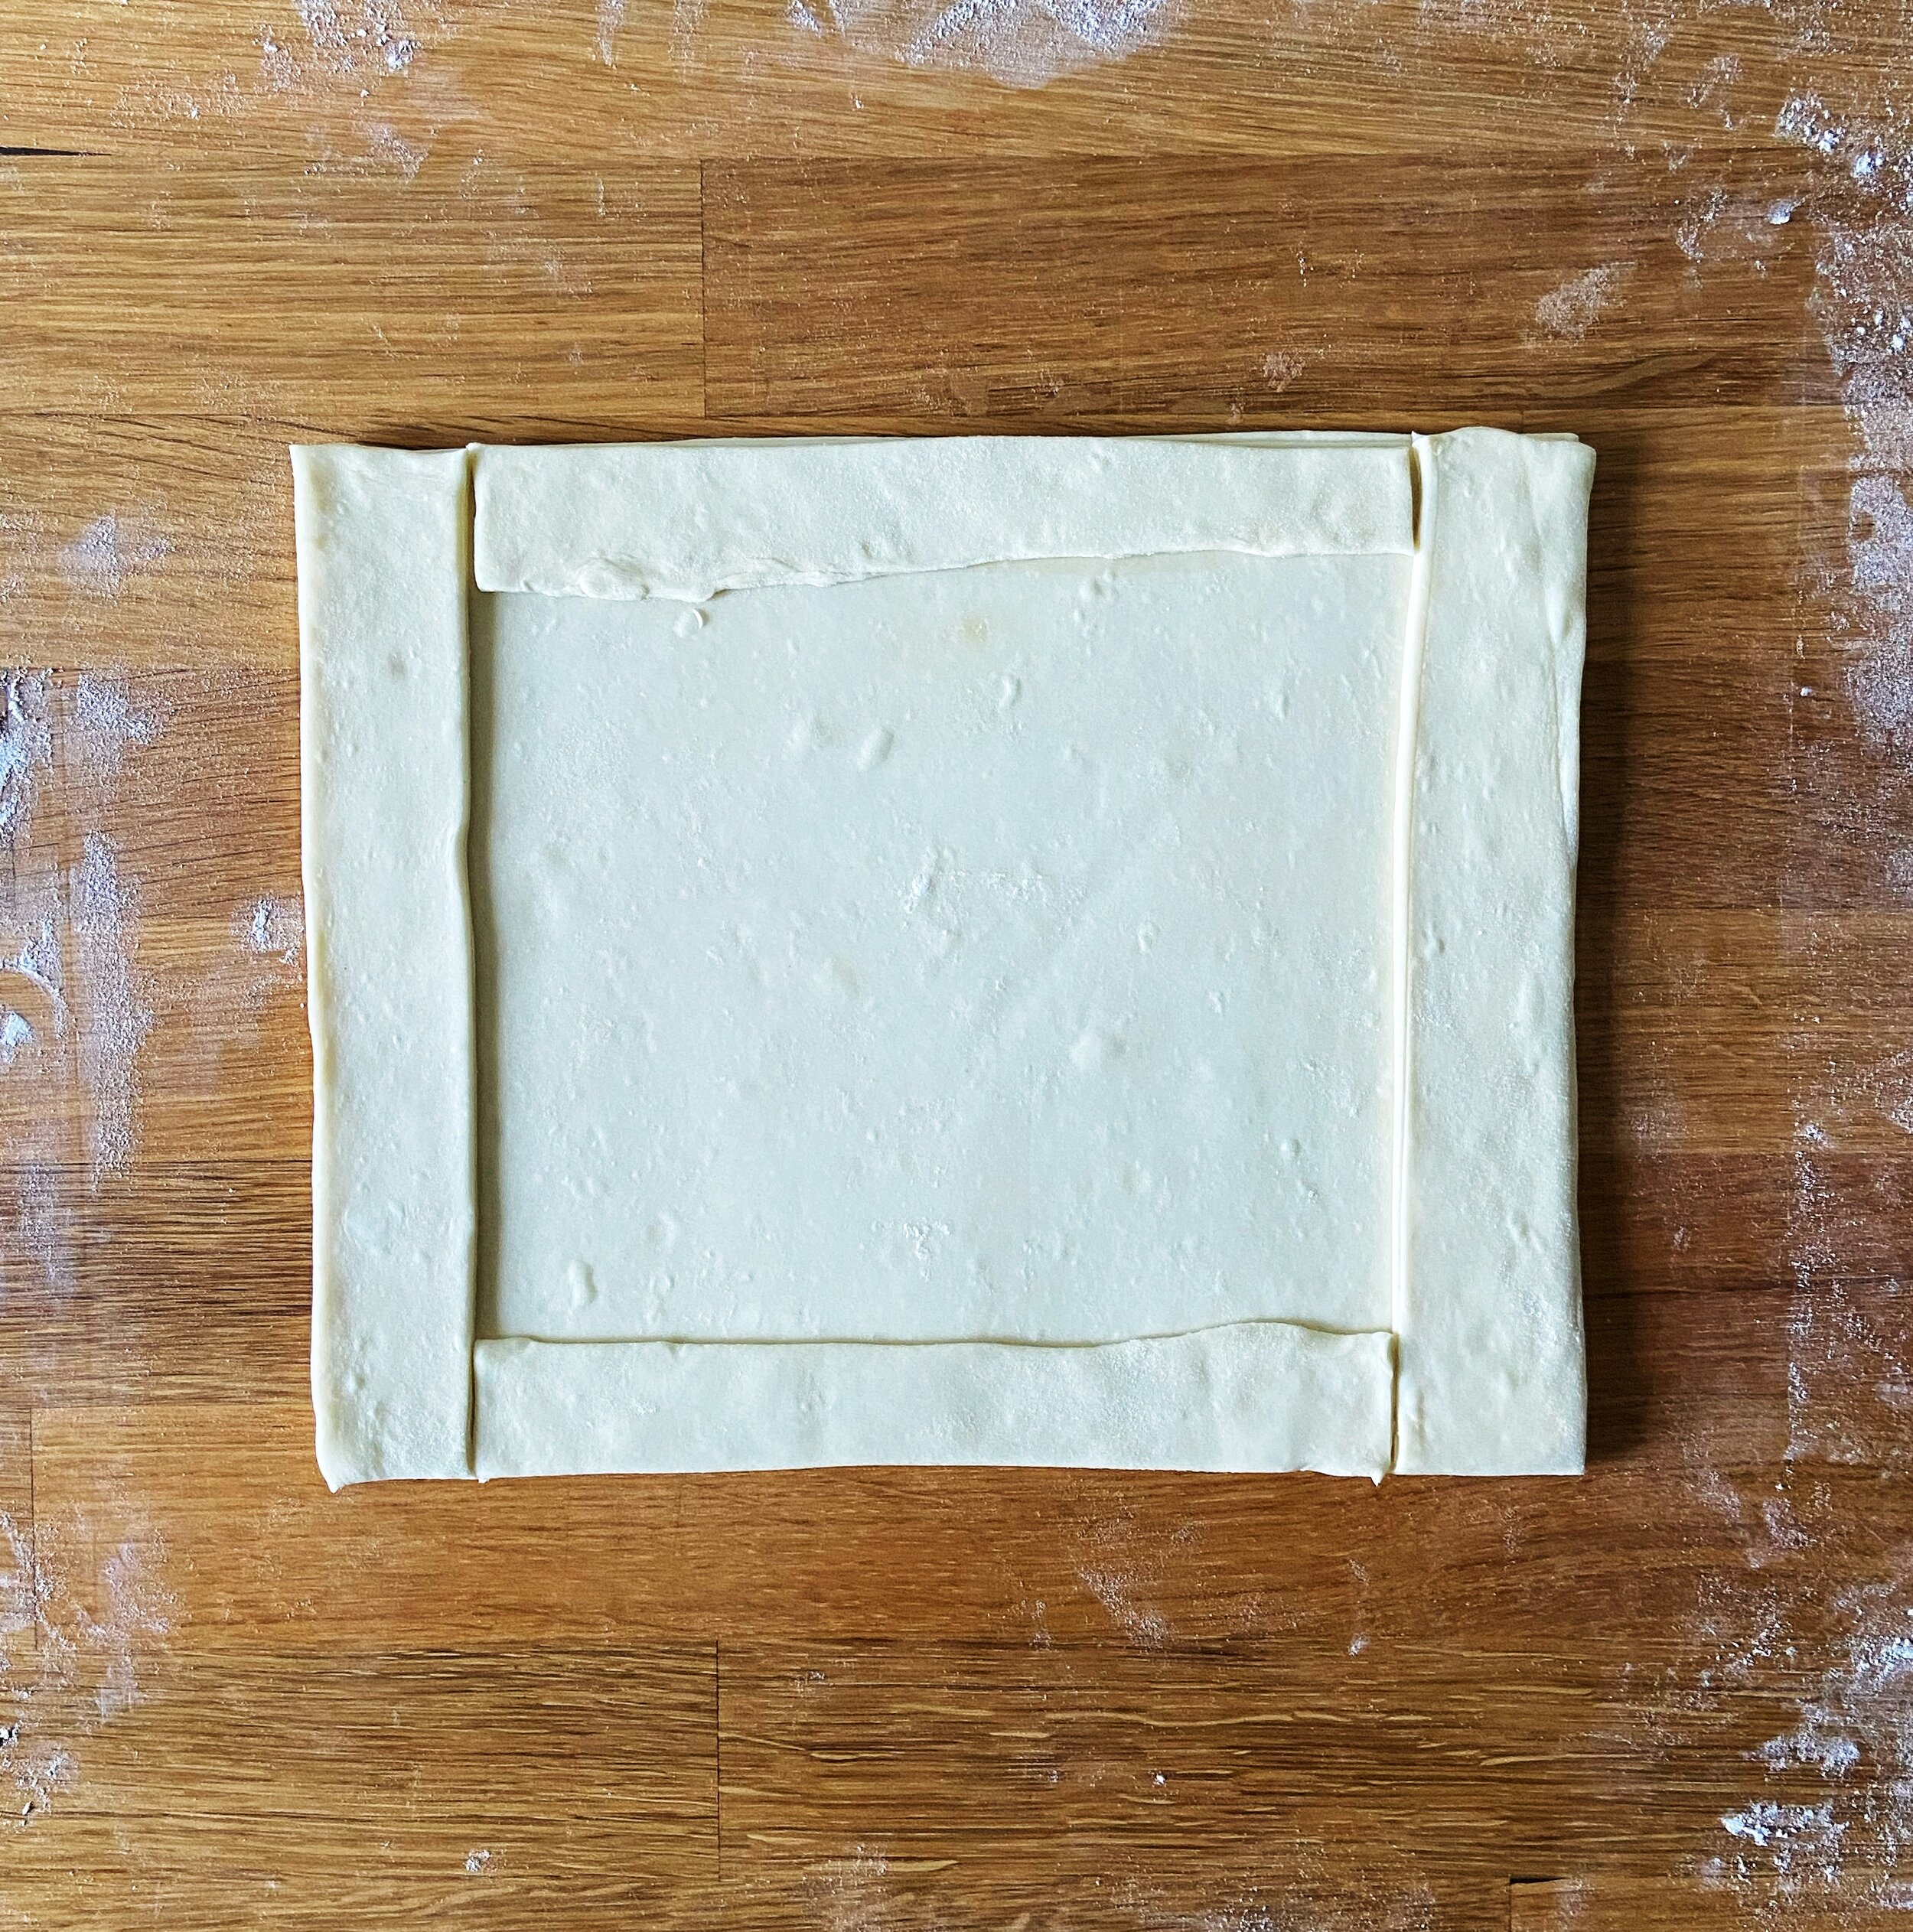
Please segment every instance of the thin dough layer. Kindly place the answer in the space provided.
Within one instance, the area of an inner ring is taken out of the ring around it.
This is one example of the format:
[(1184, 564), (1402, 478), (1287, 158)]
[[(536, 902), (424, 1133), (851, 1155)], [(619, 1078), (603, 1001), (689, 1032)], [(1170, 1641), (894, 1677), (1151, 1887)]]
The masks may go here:
[(785, 585), (829, 585), (885, 575), (1046, 558), (1113, 559), (1211, 551), (1264, 555), (1408, 553), (1413, 546), (1411, 486), (1404, 443), (1330, 437), (1293, 440), (1276, 452), (1262, 438), (984, 438), (481, 449), (477, 456), (475, 567), (481, 589), (607, 598), (662, 597), (699, 602), (721, 591)]
[(325, 446), (293, 451), (300, 619), (302, 843), (309, 1013), (314, 1050), (312, 1383), (319, 1462), (328, 1482), (468, 1474), (474, 1249), (473, 1051), (464, 845), (468, 763), (466, 596), (470, 510), (466, 453), (419, 454)]
[(1387, 1334), (1336, 1336), (1281, 1323), (1252, 1323), (1178, 1336), (1073, 1348), (966, 1343), (921, 1345), (481, 1342), (477, 1345), (477, 1472), (482, 1479), (562, 1467), (569, 1473), (722, 1471), (865, 1464), (1001, 1464), (1273, 1471), (1304, 1469), (1378, 1478), (1388, 1467), (1391, 1429), (1390, 1341)]
[(722, 596), (694, 624), (668, 603), (481, 598), (473, 627), (481, 1010), (487, 1106), (484, 1333), (565, 1339), (1103, 1341), (1279, 1318), (1344, 1331), (1388, 1328), (1391, 781), (1408, 560), (1390, 556), (1261, 559), (1214, 554), (1097, 564), (1037, 562)]
[(1399, 1298), (1398, 1472), (1469, 1474), (1578, 1473), (1583, 1465), (1585, 1406), (1576, 1202), (1572, 919), (1577, 822), (1579, 698), (1584, 643), (1585, 529), (1593, 453), (1575, 441), (1461, 432), (1420, 444), (1427, 596), (1416, 719), (1407, 898), (1406, 1162)]

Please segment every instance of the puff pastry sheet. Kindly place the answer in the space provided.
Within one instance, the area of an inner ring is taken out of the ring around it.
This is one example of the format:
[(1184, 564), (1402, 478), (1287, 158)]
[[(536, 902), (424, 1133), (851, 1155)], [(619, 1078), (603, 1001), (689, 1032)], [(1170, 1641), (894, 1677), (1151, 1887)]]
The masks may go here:
[(309, 1002), (314, 1047), (313, 1390), (328, 1481), (908, 1463), (1514, 1474), (1580, 1469), (1585, 1407), (1574, 1191), (1572, 915), (1589, 451), (1571, 438), (1453, 435), (732, 442), (425, 453), (317, 445), (295, 449)]

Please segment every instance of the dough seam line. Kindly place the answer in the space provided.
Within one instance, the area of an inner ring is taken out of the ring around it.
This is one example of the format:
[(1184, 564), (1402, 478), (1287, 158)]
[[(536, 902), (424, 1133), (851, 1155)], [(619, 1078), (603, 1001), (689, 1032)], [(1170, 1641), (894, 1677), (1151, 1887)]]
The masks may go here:
[(1392, 905), (1393, 1030), (1390, 1252), (1391, 1469), (1399, 1455), (1400, 1339), (1406, 1308), (1412, 1056), (1412, 863), (1415, 834), (1414, 783), (1429, 608), (1436, 487), (1432, 465), (1426, 460), (1426, 438), (1417, 433), (1409, 441), (1408, 454), (1412, 492), (1414, 542), (1400, 677), (1399, 713), (1396, 750)]
[(673, 1334), (550, 1335), (515, 1328), (508, 1335), (479, 1335), (479, 1343), (506, 1342), (533, 1344), (542, 1348), (652, 1347), (723, 1349), (836, 1348), (875, 1346), (898, 1350), (973, 1347), (1075, 1352), (1137, 1343), (1160, 1343), (1196, 1340), (1246, 1329), (1278, 1328), (1344, 1342), (1393, 1337), (1391, 1329), (1341, 1327), (1297, 1317), (1250, 1317), (1177, 1328), (1142, 1331), (1113, 1337), (1054, 1339), (986, 1334), (937, 1335), (885, 1339), (879, 1342), (855, 1334), (764, 1335), (724, 1338)]

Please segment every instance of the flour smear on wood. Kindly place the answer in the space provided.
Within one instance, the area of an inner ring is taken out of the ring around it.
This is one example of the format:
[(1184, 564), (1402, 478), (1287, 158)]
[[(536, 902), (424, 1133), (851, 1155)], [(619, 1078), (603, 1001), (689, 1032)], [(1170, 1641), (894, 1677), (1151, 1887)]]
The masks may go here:
[(149, 1656), (165, 1647), (174, 1625), (178, 1601), (165, 1580), (166, 1546), (150, 1529), (99, 1550), (89, 1537), (41, 1524), (32, 1533), (0, 1510), (0, 1870), (4, 1870), (6, 1828), (29, 1827), (83, 1780), (89, 1740), (143, 1701), (142, 1670)]

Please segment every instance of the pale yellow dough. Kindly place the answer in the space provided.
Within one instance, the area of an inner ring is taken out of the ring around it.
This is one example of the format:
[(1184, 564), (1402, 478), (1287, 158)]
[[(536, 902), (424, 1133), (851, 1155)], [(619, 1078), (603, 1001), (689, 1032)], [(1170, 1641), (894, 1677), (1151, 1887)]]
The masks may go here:
[[(297, 452), (315, 1041), (324, 1036), (315, 1152), (314, 1399), (328, 1478), (917, 1461), (1484, 1473), (1578, 1468), (1583, 1406), (1572, 1197), (1572, 880), (1587, 451), (1569, 439), (1442, 437), (659, 445), (439, 457), (336, 449)], [(464, 533), (475, 526), (477, 591), (467, 616)]]

